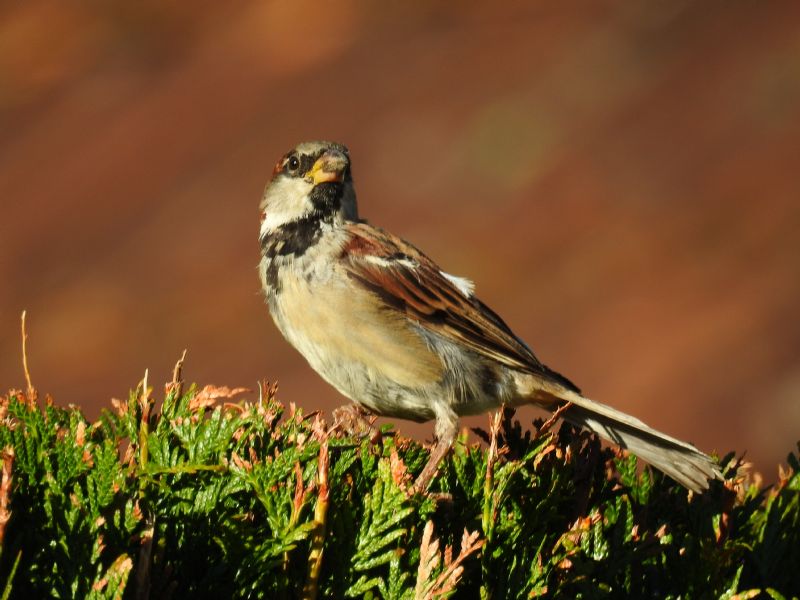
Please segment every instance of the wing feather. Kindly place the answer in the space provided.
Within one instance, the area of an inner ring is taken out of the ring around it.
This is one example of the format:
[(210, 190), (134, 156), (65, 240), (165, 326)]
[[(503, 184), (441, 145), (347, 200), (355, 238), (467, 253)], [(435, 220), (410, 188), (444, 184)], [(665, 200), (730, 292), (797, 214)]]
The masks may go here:
[(360, 222), (349, 225), (350, 239), (341, 252), (349, 276), (380, 297), (387, 309), (404, 312), (407, 317), (426, 329), (506, 366), (540, 376), (576, 391), (577, 387), (565, 378), (542, 364), (524, 342), (518, 338), (500, 317), (474, 296), (464, 294), (439, 268), (433, 261), (410, 244), (366, 223)]

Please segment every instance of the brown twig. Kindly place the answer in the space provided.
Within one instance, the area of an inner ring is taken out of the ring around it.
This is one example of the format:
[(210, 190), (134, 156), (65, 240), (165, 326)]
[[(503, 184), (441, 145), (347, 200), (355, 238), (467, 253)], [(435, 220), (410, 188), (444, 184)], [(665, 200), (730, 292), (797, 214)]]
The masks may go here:
[(318, 492), (314, 515), (315, 527), (312, 537), (308, 561), (308, 577), (301, 596), (306, 600), (315, 600), (318, 594), (319, 578), (322, 565), (323, 551), (327, 525), (327, 515), (329, 503), (329, 488), (328, 475), (329, 469), (328, 432), (324, 430), (321, 419), (317, 419), (314, 424), (315, 435), (320, 441), (320, 449), (318, 463)]
[(494, 520), (496, 509), (494, 498), (494, 468), (501, 452), (498, 446), (498, 438), (503, 416), (503, 407), (496, 412), (490, 415), (490, 443), (486, 458), (487, 462), (484, 483), (484, 493), (482, 517), (482, 528), (487, 540), (491, 540), (494, 528)]
[(454, 561), (452, 557), (453, 548), (449, 545), (445, 547), (443, 554), (444, 558), (443, 571), (433, 580), (434, 573), (442, 562), (442, 553), (439, 548), (439, 540), (433, 537), (434, 526), (432, 521), (428, 521), (424, 528), (420, 551), (420, 558), (415, 589), (414, 600), (432, 600), (452, 594), (463, 572), (463, 563), (471, 554), (483, 547), (485, 540), (479, 540), (479, 535), (477, 531), (470, 533), (465, 529), (462, 536), (460, 551)]
[(135, 598), (138, 600), (143, 600), (150, 597), (151, 581), (152, 555), (155, 527), (155, 520), (154, 516), (150, 515), (146, 518), (147, 527), (141, 537), (141, 547), (139, 553), (135, 575), (136, 587)]
[(448, 552), (450, 548), (446, 548), (445, 557), (445, 569), (436, 580), (433, 587), (432, 595), (438, 595), (443, 596), (453, 591), (463, 572), (463, 563), (469, 555), (480, 549), (484, 544), (485, 540), (479, 540), (479, 533), (476, 531), (469, 533), (465, 527), (462, 537), (460, 551), (455, 560), (451, 559), (452, 551)]
[(26, 319), (26, 311), (22, 310), (21, 318), (22, 357), (23, 366), (27, 389), (26, 392), (26, 397), (29, 403), (32, 404), (36, 401), (36, 392), (33, 386), (29, 371), (27, 357), (27, 342)]
[(535, 434), (534, 439), (540, 438), (547, 433), (561, 416), (567, 410), (572, 406), (572, 402), (567, 402), (556, 409), (548, 419), (542, 425)]
[(5, 528), (10, 518), (11, 512), (7, 509), (9, 504), (12, 480), (12, 468), (15, 456), (14, 450), (12, 446), (8, 446), (1, 452), (2, 460), (2, 479), (0, 482), (0, 549), (3, 544)]
[(182, 354), (176, 363), (173, 370), (172, 381), (166, 385), (166, 393), (168, 394), (173, 393), (176, 399), (181, 397), (183, 390), (182, 368), (186, 357), (187, 351), (185, 348)]
[(150, 410), (152, 404), (149, 397), (148, 380), (149, 371), (146, 368), (142, 384), (142, 391), (138, 401), (140, 412), (139, 443), (139, 457), (140, 467), (143, 471), (146, 468), (148, 460), (148, 445), (149, 423)]
[[(146, 527), (141, 538), (141, 546), (137, 563), (135, 578), (136, 582), (136, 600), (150, 597), (153, 540), (155, 531), (155, 517), (149, 509), (145, 507), (145, 496), (146, 478), (141, 476), (139, 488), (139, 501), (142, 511), (145, 516)], [(143, 472), (147, 469), (149, 454), (148, 449), (149, 417), (152, 404), (149, 394), (148, 381), (149, 372), (146, 368), (141, 385), (142, 389), (138, 402), (140, 411), (139, 438), (139, 468)]]
[(219, 400), (232, 399), (242, 394), (252, 391), (248, 388), (241, 387), (232, 389), (226, 386), (216, 386), (209, 384), (195, 394), (190, 401), (188, 406), (189, 412), (201, 412), (215, 405)]

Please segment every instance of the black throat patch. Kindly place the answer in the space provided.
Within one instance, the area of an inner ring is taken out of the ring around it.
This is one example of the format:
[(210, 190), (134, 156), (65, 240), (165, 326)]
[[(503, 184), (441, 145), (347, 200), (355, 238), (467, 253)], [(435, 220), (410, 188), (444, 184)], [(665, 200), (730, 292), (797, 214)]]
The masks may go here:
[(331, 216), (340, 209), (344, 188), (342, 183), (330, 182), (316, 184), (309, 194), (309, 198), (316, 212), (323, 216)]
[(309, 195), (313, 210), (310, 214), (282, 225), (261, 238), (262, 257), (266, 260), (265, 281), (274, 293), (280, 293), (279, 268), (286, 262), (285, 258), (300, 258), (322, 237), (324, 225), (331, 225), (341, 206), (341, 201), (344, 189), (341, 183), (329, 182), (319, 184), (313, 187)]
[(343, 186), (339, 183), (324, 183), (314, 186), (308, 195), (313, 207), (313, 211), (307, 215), (284, 224), (269, 233), (261, 239), (262, 254), (270, 259), (279, 256), (289, 256), (300, 257), (320, 239), (323, 224), (332, 224), (335, 214), (340, 210), (343, 191)]
[(301, 257), (321, 239), (324, 226), (332, 224), (333, 220), (333, 213), (324, 216), (315, 212), (303, 218), (284, 224), (261, 239), (262, 257), (266, 260), (265, 277), (265, 282), (272, 292), (279, 293), (280, 289), (279, 269), (286, 264), (288, 258), (295, 259)]
[(286, 223), (262, 238), (261, 244), (263, 256), (272, 259), (279, 256), (287, 256), (300, 257), (304, 255), (308, 249), (318, 241), (322, 233), (322, 226), (325, 221), (318, 214), (312, 214), (297, 220)]

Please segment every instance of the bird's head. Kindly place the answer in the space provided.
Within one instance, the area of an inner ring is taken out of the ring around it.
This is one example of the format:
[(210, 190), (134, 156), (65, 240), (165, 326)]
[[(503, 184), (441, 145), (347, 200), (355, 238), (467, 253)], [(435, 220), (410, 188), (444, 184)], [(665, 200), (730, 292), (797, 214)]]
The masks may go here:
[(324, 141), (302, 142), (276, 162), (271, 180), (266, 187), (260, 207), (261, 215), (261, 237), (286, 225), (299, 220), (317, 217), (324, 219), (338, 217), (351, 220), (357, 219), (357, 209), (348, 149), (342, 144)]

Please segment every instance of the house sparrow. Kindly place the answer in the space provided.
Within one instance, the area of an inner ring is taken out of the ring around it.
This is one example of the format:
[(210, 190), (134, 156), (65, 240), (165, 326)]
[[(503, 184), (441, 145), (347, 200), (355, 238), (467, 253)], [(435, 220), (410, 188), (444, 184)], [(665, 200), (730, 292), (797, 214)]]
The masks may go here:
[(411, 244), (359, 219), (347, 147), (340, 144), (320, 141), (302, 143), (278, 160), (261, 202), (260, 259), (259, 271), (269, 310), (279, 330), (325, 380), (358, 405), (375, 414), (421, 422), (435, 419), (436, 442), (415, 486), (424, 491), (456, 437), (459, 416), (481, 413), (505, 404), (513, 406), (531, 403), (552, 411), (569, 403), (563, 418), (633, 452), (691, 490), (699, 492), (708, 488), (708, 480), (723, 476), (713, 460), (693, 446), (656, 431), (632, 416), (585, 397), (571, 381), (544, 365), (502, 319), (475, 296), (473, 282), (449, 274)]

